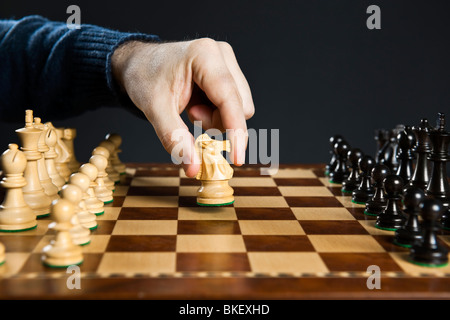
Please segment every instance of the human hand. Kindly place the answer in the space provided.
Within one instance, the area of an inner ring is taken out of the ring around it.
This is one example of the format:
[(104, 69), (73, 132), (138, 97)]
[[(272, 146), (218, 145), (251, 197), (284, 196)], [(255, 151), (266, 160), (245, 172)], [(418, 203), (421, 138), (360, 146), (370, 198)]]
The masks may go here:
[(245, 161), (245, 154), (248, 138), (246, 121), (254, 115), (254, 106), (249, 85), (238, 64), (232, 48), (228, 43), (215, 41), (208, 38), (189, 41), (166, 43), (150, 43), (131, 41), (120, 46), (112, 56), (112, 71), (116, 80), (134, 103), (145, 115), (154, 128), (156, 133), (165, 149), (172, 154), (179, 141), (173, 139), (173, 133), (183, 136), (181, 159), (187, 176), (194, 177), (199, 169), (199, 160), (194, 148), (194, 139), (180, 115), (185, 109), (191, 122), (201, 121), (204, 130), (214, 128), (223, 132), (227, 129), (227, 139), (231, 141), (230, 159), (236, 165), (242, 165)]

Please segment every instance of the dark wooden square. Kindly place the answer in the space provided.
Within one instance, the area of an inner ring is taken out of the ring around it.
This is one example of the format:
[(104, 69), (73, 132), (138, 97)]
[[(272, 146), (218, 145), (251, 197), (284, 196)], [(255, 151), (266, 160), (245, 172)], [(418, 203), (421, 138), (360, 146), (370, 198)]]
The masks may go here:
[(240, 229), (239, 225), (237, 221), (219, 220), (208, 220), (204, 221), (200, 220), (178, 220), (178, 234), (194, 234), (192, 235), (201, 234), (240, 234)]
[(232, 272), (247, 272), (251, 271), (250, 264), (246, 253), (177, 253), (177, 257), (176, 268), (178, 272), (191, 272), (195, 271), (200, 272), (204, 271), (217, 272), (223, 271)]
[(336, 220), (332, 221), (328, 220), (301, 220), (301, 226), (307, 235), (315, 234), (369, 234), (366, 230), (358, 221), (350, 220)]
[(288, 251), (286, 252), (299, 251), (314, 251), (314, 248), (306, 235), (291, 236), (273, 235), (245, 235), (243, 236), (247, 251), (271, 252)]
[(106, 248), (106, 252), (139, 252), (160, 251), (158, 252), (166, 251), (170, 251), (172, 252), (176, 250), (176, 235), (166, 235), (162, 236), (156, 235), (112, 235)]

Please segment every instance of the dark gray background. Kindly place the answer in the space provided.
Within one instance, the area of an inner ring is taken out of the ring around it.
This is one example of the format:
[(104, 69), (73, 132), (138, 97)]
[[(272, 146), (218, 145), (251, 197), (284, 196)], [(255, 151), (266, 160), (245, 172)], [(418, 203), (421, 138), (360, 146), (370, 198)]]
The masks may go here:
[[(123, 31), (132, 31), (158, 34), (163, 40), (180, 40), (204, 37), (227, 41), (233, 46), (240, 65), (250, 84), (256, 109), (255, 115), (248, 123), (249, 129), (280, 129), (280, 163), (312, 163), (328, 161), (328, 137), (337, 133), (344, 135), (352, 146), (361, 147), (367, 154), (375, 151), (374, 130), (378, 128), (391, 128), (400, 123), (415, 125), (425, 116), (433, 125), (438, 112), (449, 112), (450, 90), (450, 25), (448, 1), (351, 1), (347, 0), (263, 1), (198, 1), (146, 1), (124, 0), (96, 1), (88, 0), (64, 1), (20, 1), (2, 0), (0, 7), (0, 18), (20, 18), (26, 15), (39, 14), (54, 20), (67, 21), (66, 9), (71, 3), (80, 6), (82, 23), (95, 24)], [(75, 144), (79, 161), (87, 161), (91, 151), (107, 132), (119, 132), (124, 138), (122, 160), (141, 162), (170, 162), (170, 157), (161, 146), (150, 124), (121, 109), (107, 106), (77, 117), (54, 123), (58, 126), (74, 127), (79, 130)], [(1, 123), (0, 144), (5, 149), (8, 143), (16, 141), (15, 129), (22, 127), (24, 123)], [(368, 30), (366, 26), (367, 6), (375, 4), (381, 8), (381, 30)], [(49, 122), (45, 115), (37, 115)]]

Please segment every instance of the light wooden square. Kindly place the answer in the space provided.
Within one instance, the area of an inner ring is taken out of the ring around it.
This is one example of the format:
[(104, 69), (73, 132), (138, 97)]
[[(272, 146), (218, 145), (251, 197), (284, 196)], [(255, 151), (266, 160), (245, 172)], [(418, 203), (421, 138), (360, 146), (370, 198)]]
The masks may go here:
[(342, 184), (338, 184), (332, 183), (330, 182), (328, 177), (320, 177), (319, 179), (322, 183), (324, 186), (331, 187), (342, 187)]
[(98, 268), (98, 274), (123, 273), (172, 273), (176, 271), (176, 254), (167, 252), (127, 252), (113, 253), (107, 252), (103, 256)]
[(390, 236), (394, 235), (394, 232), (392, 231), (385, 230), (379, 229), (375, 227), (376, 220), (359, 220), (359, 223), (372, 235), (390, 235)]
[(235, 209), (232, 207), (180, 207), (178, 211), (178, 219), (181, 220), (237, 220)]
[[(438, 276), (442, 276), (446, 274), (450, 274), (450, 264), (443, 267), (430, 267), (422, 266), (414, 264), (409, 261), (409, 252), (391, 252), (390, 255), (399, 266), (407, 273), (413, 276), (420, 276), (424, 274)], [(450, 253), (449, 255), (449, 261), (450, 259)]]
[(276, 187), (276, 185), (273, 179), (269, 177), (235, 177), (229, 180), (229, 185), (232, 187)]
[(331, 208), (323, 207), (325, 208), (311, 207), (295, 207), (291, 209), (295, 216), (299, 220), (355, 220), (354, 216), (345, 208)]
[(275, 252), (249, 252), (248, 255), (252, 271), (254, 272), (267, 273), (326, 273), (329, 271), (325, 264), (318, 254), (314, 252), (285, 252), (281, 253)]
[(315, 186), (279, 186), (278, 188), (283, 196), (291, 196), (318, 197), (329, 197), (334, 195), (325, 187)]
[(81, 247), (83, 251), (83, 253), (104, 253), (108, 244), (110, 237), (110, 235), (92, 235), (91, 233), (91, 242), (88, 244)]
[(177, 235), (177, 252), (246, 252), (246, 250), (242, 235)]
[(285, 207), (289, 207), (284, 197), (280, 196), (269, 196), (265, 197), (251, 196), (236, 196), (234, 204), (235, 207), (263, 207), (268, 208)]
[(199, 190), (199, 186), (180, 186), (179, 189), (179, 196), (197, 196), (198, 190)]
[(304, 235), (305, 233), (297, 220), (240, 220), (239, 223), (242, 235)]
[(365, 208), (365, 204), (357, 204), (352, 202), (352, 197), (348, 196), (336, 196), (336, 199), (344, 206), (350, 208)]
[(127, 196), (124, 201), (123, 207), (178, 207), (178, 196)]
[(29, 253), (7, 252), (6, 251), (5, 257), (5, 261), (0, 267), (0, 281), (2, 277), (7, 277), (12, 276), (18, 273), (21, 269), (30, 256), (30, 254)]
[(180, 182), (180, 178), (178, 177), (134, 177), (132, 181), (131, 182), (131, 186), (155, 186), (159, 187), (168, 186), (179, 186)]
[(97, 218), (97, 220), (117, 220), (120, 213), (121, 209), (120, 207), (104, 207), (104, 214), (96, 216)]
[(370, 235), (308, 235), (309, 240), (310, 240), (317, 252), (385, 252), (382, 246)]
[(113, 235), (177, 235), (177, 220), (118, 220), (112, 232)]

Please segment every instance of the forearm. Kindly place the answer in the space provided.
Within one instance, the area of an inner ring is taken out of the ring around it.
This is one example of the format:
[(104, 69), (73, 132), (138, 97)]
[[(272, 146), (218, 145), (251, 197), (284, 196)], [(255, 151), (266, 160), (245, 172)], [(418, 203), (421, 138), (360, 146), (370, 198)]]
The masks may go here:
[(31, 16), (18, 21), (0, 21), (0, 120), (21, 120), (25, 109), (31, 108), (44, 119), (50, 118), (54, 119), (69, 116), (73, 116), (87, 110), (102, 106), (117, 105), (121, 98), (127, 98), (119, 96), (111, 68), (111, 59), (115, 49), (125, 42), (131, 40), (158, 41), (157, 37), (151, 35), (119, 32), (91, 25), (82, 25), (80, 29), (68, 29), (65, 23), (53, 22), (37, 16)]

